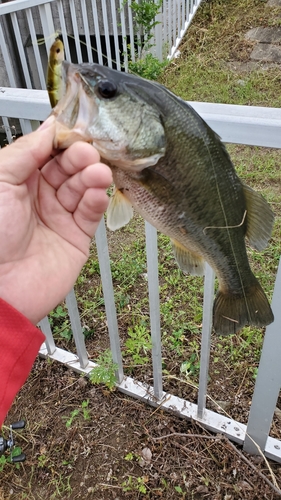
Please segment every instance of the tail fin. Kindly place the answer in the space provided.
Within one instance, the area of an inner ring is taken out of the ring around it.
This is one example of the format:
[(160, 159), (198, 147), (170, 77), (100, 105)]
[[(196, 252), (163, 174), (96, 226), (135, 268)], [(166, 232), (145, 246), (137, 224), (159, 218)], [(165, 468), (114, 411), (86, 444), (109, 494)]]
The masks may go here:
[(215, 331), (218, 335), (228, 335), (237, 333), (244, 325), (250, 325), (260, 327), (268, 325), (274, 321), (274, 317), (268, 301), (256, 277), (255, 282), (250, 288), (248, 288), (245, 294), (227, 294), (221, 291), (218, 292), (214, 302), (213, 311), (213, 324)]

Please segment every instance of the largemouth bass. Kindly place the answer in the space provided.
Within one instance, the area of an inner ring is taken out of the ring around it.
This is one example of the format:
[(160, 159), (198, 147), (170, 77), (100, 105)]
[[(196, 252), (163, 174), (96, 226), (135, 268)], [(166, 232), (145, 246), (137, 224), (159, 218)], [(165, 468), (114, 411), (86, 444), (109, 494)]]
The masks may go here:
[(51, 47), (48, 61), (47, 78), (47, 87), (50, 103), (52, 108), (55, 107), (61, 96), (60, 91), (62, 87), (62, 68), (61, 66), (64, 59), (64, 47), (62, 42), (58, 37), (54, 42)]
[(76, 65), (65, 62), (63, 66), (64, 95), (52, 113), (57, 117), (55, 147), (65, 148), (77, 140), (88, 141), (96, 147), (102, 158), (112, 169), (115, 189), (108, 211), (108, 227), (114, 230), (126, 224), (133, 215), (133, 208), (160, 231), (170, 237), (177, 263), (184, 272), (194, 274), (203, 274), (206, 260), (217, 273), (219, 285), (213, 308), (213, 325), (216, 333), (224, 335), (236, 333), (245, 325), (265, 326), (273, 321), (273, 316), (269, 303), (257, 279), (251, 271), (246, 252), (245, 236), (253, 248), (260, 250), (266, 247), (271, 234), (274, 217), (270, 207), (262, 196), (241, 182), (236, 173), (227, 151), (217, 135), (190, 106), (160, 84), (94, 64), (82, 64)]

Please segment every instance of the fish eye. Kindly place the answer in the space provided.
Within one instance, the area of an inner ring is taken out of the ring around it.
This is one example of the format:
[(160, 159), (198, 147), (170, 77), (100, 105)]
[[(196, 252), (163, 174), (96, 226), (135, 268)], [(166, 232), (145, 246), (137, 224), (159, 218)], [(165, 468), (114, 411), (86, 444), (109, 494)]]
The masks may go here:
[(106, 80), (102, 80), (98, 83), (97, 88), (99, 93), (101, 97), (106, 98), (110, 98), (115, 96), (117, 91), (117, 88), (115, 84), (111, 81)]

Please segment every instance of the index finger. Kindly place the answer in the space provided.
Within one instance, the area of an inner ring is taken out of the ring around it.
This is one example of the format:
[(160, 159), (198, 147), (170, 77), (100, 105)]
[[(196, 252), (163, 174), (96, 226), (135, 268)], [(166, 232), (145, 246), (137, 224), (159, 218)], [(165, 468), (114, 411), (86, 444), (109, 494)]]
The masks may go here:
[(41, 169), (41, 173), (46, 181), (54, 188), (58, 189), (67, 179), (75, 174), (89, 165), (97, 163), (100, 161), (100, 156), (97, 150), (89, 144), (84, 142), (79, 141), (74, 143), (65, 150), (58, 153), (57, 156), (50, 161)]
[(56, 153), (53, 147), (53, 144), (55, 132), (55, 120), (52, 115), (44, 124), (44, 127), (40, 128), (36, 131), (26, 135), (18, 139), (13, 143), (5, 147), (0, 150), (0, 182), (6, 182), (15, 185), (19, 185), (26, 181), (35, 170), (41, 167), (49, 160), (52, 155)]

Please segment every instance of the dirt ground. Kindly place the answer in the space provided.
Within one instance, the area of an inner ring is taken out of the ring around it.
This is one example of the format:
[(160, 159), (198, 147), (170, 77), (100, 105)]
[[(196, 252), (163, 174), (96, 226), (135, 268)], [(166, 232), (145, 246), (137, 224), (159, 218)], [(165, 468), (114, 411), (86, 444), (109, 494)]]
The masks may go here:
[[(17, 468), (13, 465), (7, 465), (1, 474), (0, 495), (4, 499), (27, 499), (46, 500), (60, 498), (64, 500), (85, 499), (105, 500), (138, 499), (207, 499), (218, 500), (247, 499), (270, 499), (281, 498), (267, 482), (272, 480), (267, 463), (260, 457), (250, 457), (221, 436), (215, 436), (194, 423), (171, 416), (159, 409), (151, 408), (118, 392), (111, 392), (100, 386), (94, 386), (88, 381), (60, 365), (38, 359), (8, 418), (9, 422), (22, 417), (27, 420), (27, 427), (16, 439), (28, 459)], [(269, 463), (277, 481), (281, 481), (280, 465)], [(81, 408), (79, 413), (67, 429), (66, 425), (72, 411)], [(84, 401), (89, 401), (86, 416), (81, 409)]]

